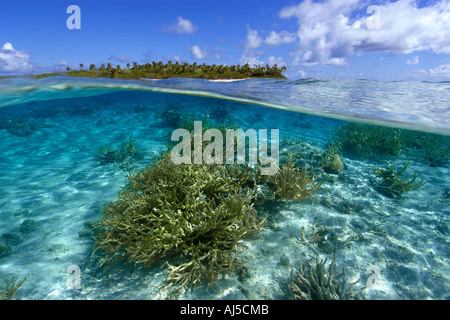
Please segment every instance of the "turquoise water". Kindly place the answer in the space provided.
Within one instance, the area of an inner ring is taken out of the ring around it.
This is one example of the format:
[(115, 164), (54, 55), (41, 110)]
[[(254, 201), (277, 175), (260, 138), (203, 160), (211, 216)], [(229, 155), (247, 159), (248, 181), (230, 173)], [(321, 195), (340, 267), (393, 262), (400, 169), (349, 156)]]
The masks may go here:
[[(353, 81), (306, 79), (294, 81), (265, 79), (230, 82), (184, 79), (129, 81), (56, 77), (41, 80), (19, 79), (0, 79), (0, 86), (0, 290), (4, 290), (3, 282), (25, 280), (15, 294), (14, 299), (286, 299), (290, 296), (291, 272), (314, 256), (331, 261), (336, 254), (335, 266), (339, 272), (345, 269), (345, 280), (365, 299), (450, 299), (448, 219), (450, 211), (449, 157), (450, 153), (450, 83)], [(244, 278), (236, 272), (223, 277), (212, 289), (202, 285), (193, 289), (175, 293), (161, 288), (166, 278), (165, 267), (160, 265), (148, 267), (120, 264), (107, 268), (100, 266), (100, 252), (93, 253), (93, 223), (101, 220), (102, 204), (115, 200), (130, 171), (137, 171), (154, 162), (170, 141), (171, 134), (183, 122), (193, 123), (196, 119), (213, 127), (227, 126), (248, 129), (279, 129), (280, 166), (289, 152), (294, 154), (299, 168), (313, 169), (323, 185), (311, 198), (300, 201), (271, 199), (254, 206), (258, 214), (267, 218), (266, 228), (253, 237), (242, 240), (247, 248), (238, 254), (248, 273)], [(401, 171), (406, 160), (408, 164), (400, 179), (416, 189), (396, 191), (375, 174), (376, 168), (385, 169), (391, 164)], [(338, 171), (324, 165), (324, 154), (336, 139), (342, 144), (338, 154), (343, 166)], [(134, 141), (137, 152), (123, 157), (110, 157), (103, 148), (107, 146), (116, 151), (130, 140)]]

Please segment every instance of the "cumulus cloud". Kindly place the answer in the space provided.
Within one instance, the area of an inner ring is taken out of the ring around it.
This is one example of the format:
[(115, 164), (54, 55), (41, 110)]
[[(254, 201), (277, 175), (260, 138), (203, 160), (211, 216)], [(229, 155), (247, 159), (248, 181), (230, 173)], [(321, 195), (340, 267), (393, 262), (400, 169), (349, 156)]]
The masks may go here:
[(430, 76), (435, 77), (450, 79), (450, 64), (442, 64), (444, 65), (440, 65), (437, 67), (429, 70)]
[(193, 59), (202, 59), (206, 58), (207, 54), (206, 51), (202, 50), (198, 45), (194, 45), (191, 49), (191, 55)]
[(13, 73), (27, 72), (31, 71), (32, 67), (29, 63), (29, 56), (24, 52), (18, 51), (14, 49), (11, 43), (7, 42), (0, 48), (0, 72)]
[[(450, 54), (450, 1), (439, 1), (430, 6), (418, 8), (415, 1), (407, 0), (400, 0), (396, 2), (388, 2), (367, 8), (364, 1), (356, 0), (327, 0), (320, 2), (306, 0), (297, 5), (285, 7), (279, 13), (279, 17), (283, 19), (296, 19), (298, 27), (296, 34), (297, 39), (296, 48), (292, 54), (293, 64), (309, 66), (320, 64), (342, 65), (346, 63), (345, 58), (357, 54), (380, 51), (392, 54), (406, 54), (423, 50), (429, 50), (439, 54)], [(355, 15), (358, 10), (362, 10), (363, 14)], [(370, 8), (374, 10), (366, 10)]]
[(107, 60), (115, 61), (121, 63), (126, 63), (131, 61), (131, 57), (127, 54), (119, 57), (115, 55), (112, 55), (107, 58)]
[(247, 27), (247, 36), (245, 45), (245, 49), (251, 50), (260, 47), (262, 42), (262, 38), (259, 35), (257, 30), (252, 30), (248, 25)]
[(283, 59), (282, 57), (277, 57), (271, 56), (265, 61), (264, 65), (269, 64), (267, 65), (272, 66), (276, 64), (277, 64), (278, 67), (281, 67), (286, 65), (286, 63)]
[(248, 63), (251, 66), (256, 65), (260, 65), (264, 62), (257, 59), (260, 53), (257, 49), (261, 46), (262, 42), (262, 37), (259, 35), (257, 30), (252, 30), (248, 24), (247, 27), (247, 32), (246, 41), (244, 45), (244, 51), (240, 59), (240, 64), (244, 64)]
[(302, 79), (307, 77), (307, 73), (303, 70), (299, 70), (301, 71), (298, 71), (297, 76)]
[(179, 33), (182, 34), (191, 34), (195, 33), (198, 29), (198, 27), (194, 25), (191, 21), (183, 18), (184, 17), (179, 16), (178, 18), (177, 16), (177, 23), (175, 23), (167, 27), (166, 31)]
[(418, 64), (419, 62), (419, 56), (415, 56), (408, 60), (407, 61), (406, 63), (412, 65)]
[(296, 39), (296, 35), (292, 33), (289, 33), (285, 31), (278, 33), (274, 31), (271, 31), (269, 35), (264, 39), (264, 43), (268, 45), (275, 46), (277, 46), (281, 44), (291, 43), (295, 41)]
[(260, 57), (264, 51), (259, 49), (263, 43), (267, 43), (267, 38), (270, 45), (270, 43), (275, 46), (275, 43), (280, 44), (284, 41), (286, 42), (288, 37), (288, 33), (279, 33), (273, 32), (263, 41), (257, 30), (253, 30), (247, 25), (247, 34), (246, 41), (244, 47), (244, 51), (240, 59), (240, 64), (244, 64), (248, 63), (252, 67), (255, 65), (266, 66), (264, 65), (268, 64), (272, 67), (276, 63), (279, 67), (287, 65), (286, 64), (282, 57), (277, 57), (271, 56), (265, 60), (262, 60)]

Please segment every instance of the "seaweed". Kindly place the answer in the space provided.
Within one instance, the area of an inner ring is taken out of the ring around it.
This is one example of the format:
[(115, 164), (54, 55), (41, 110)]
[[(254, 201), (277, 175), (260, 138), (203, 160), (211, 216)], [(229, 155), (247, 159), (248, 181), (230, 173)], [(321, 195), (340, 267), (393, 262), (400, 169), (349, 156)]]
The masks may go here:
[(409, 162), (405, 161), (403, 165), (403, 168), (398, 171), (396, 166), (388, 163), (387, 167), (383, 169), (378, 166), (373, 169), (375, 175), (383, 181), (375, 188), (380, 192), (387, 196), (395, 199), (399, 198), (405, 192), (417, 190), (419, 188), (424, 185), (423, 178), (420, 182), (416, 182), (418, 175), (417, 169), (414, 173), (413, 177), (410, 180), (401, 178), (406, 170), (407, 170)]

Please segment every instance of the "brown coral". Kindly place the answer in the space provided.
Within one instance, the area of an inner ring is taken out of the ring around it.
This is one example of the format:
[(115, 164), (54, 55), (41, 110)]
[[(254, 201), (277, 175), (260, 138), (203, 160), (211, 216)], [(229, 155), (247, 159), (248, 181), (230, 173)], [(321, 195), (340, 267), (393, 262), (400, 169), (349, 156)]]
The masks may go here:
[(331, 169), (338, 172), (343, 169), (344, 166), (342, 161), (339, 155), (335, 154), (336, 155), (333, 155), (332, 161), (330, 163), (330, 169)]

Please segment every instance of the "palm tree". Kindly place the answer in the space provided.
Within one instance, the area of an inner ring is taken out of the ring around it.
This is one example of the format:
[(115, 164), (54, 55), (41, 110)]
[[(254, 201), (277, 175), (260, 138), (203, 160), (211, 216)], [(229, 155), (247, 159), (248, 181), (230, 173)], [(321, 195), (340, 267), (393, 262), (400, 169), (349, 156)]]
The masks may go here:
[(84, 66), (81, 62), (79, 65), (80, 66), (80, 70), (83, 71)]

